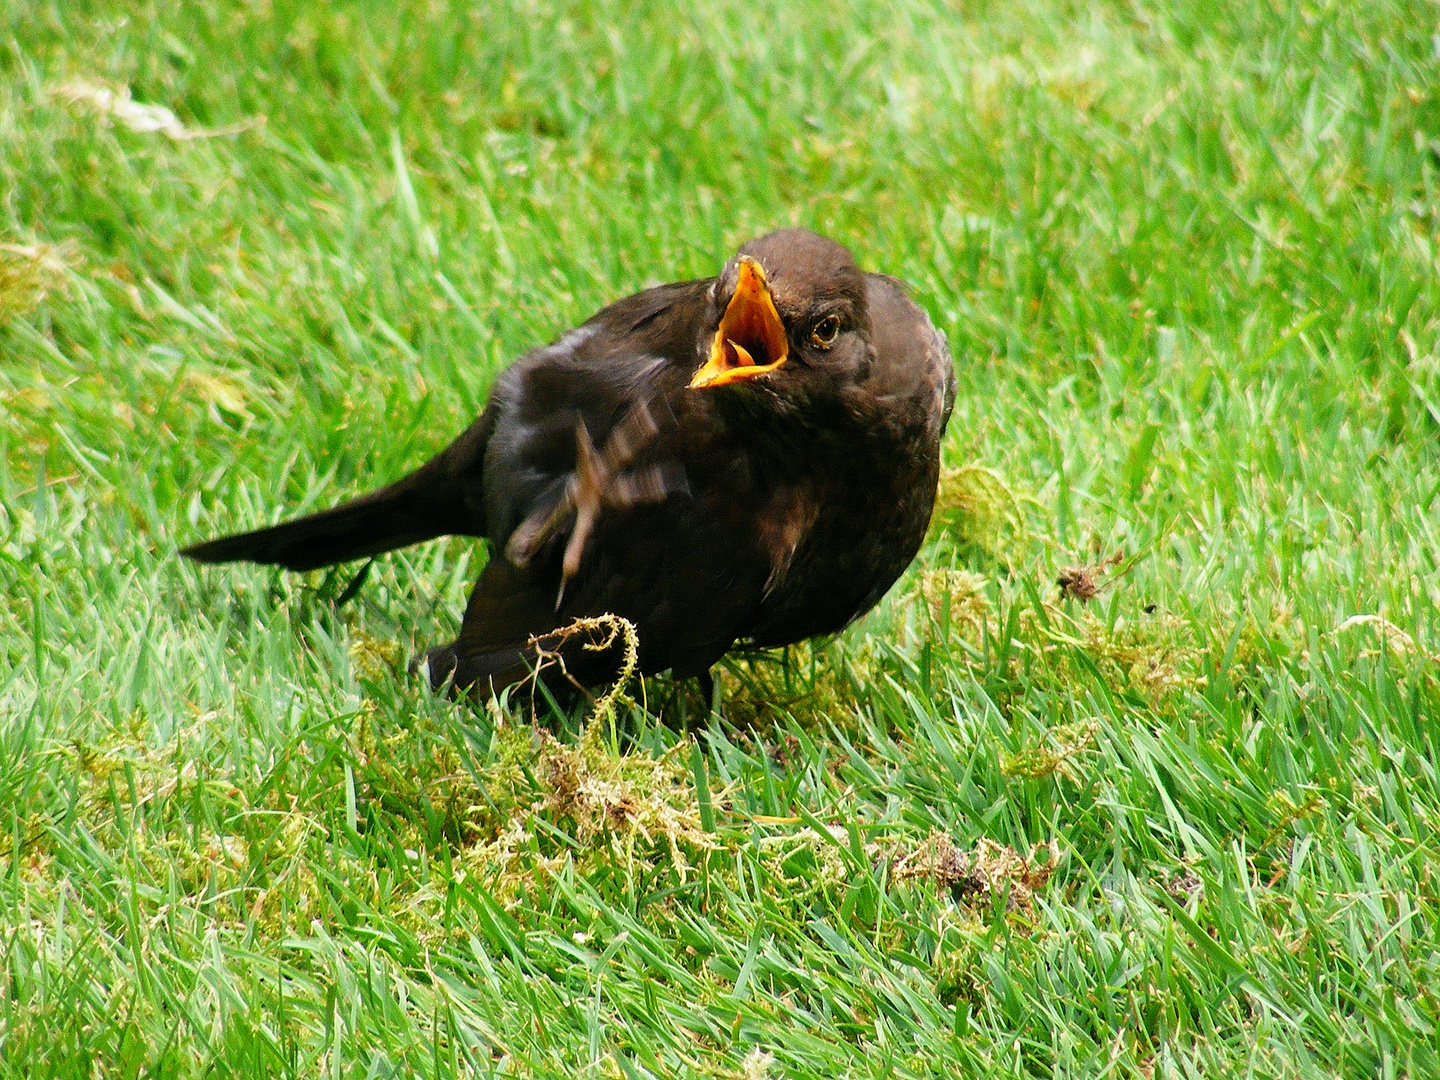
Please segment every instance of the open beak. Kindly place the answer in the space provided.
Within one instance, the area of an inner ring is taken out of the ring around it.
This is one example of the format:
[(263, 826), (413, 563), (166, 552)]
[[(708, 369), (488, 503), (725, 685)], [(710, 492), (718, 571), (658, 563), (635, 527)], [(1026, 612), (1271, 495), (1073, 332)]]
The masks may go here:
[(709, 359), (688, 384), (692, 388), (709, 388), (763, 375), (775, 370), (787, 360), (788, 340), (760, 263), (751, 257), (742, 255), (739, 260), (739, 276), (735, 292), (724, 313), (714, 339)]

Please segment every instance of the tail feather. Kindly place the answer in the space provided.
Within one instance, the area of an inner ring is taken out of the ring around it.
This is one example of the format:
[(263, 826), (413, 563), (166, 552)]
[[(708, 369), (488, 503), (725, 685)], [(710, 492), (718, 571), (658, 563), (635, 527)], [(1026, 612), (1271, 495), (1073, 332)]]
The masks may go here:
[(444, 535), (486, 535), (480, 485), (484, 454), (495, 420), (490, 409), (436, 458), (394, 484), (328, 510), (260, 530), (218, 538), (183, 549), (181, 554), (204, 563), (244, 561), (279, 565), (291, 570), (303, 571), (378, 554)]

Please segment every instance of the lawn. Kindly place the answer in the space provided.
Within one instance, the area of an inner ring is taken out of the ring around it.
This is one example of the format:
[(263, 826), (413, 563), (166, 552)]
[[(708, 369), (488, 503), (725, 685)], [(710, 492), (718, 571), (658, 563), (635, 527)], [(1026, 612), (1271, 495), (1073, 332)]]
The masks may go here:
[[(1387, 0), (701, 4), (379, 2), (8, 0), (0, 20), (0, 1076), (1433, 1077), (1440, 1074), (1440, 506), (1440, 43), (1433, 6)], [(662, 677), (621, 687), (593, 714), (554, 718), (523, 695), (502, 709), (435, 698), (404, 667), (415, 650), (452, 635), (484, 546), (443, 540), (380, 559), (355, 599), (338, 605), (350, 575), (188, 565), (177, 547), (362, 492), (422, 461), (476, 414), (504, 364), (645, 284), (711, 274), (749, 236), (800, 223), (848, 243), (864, 266), (899, 275), (949, 336), (960, 381), (937, 520), (920, 558), (877, 610), (835, 640), (727, 663), (722, 714), (681, 735), (698, 698)]]

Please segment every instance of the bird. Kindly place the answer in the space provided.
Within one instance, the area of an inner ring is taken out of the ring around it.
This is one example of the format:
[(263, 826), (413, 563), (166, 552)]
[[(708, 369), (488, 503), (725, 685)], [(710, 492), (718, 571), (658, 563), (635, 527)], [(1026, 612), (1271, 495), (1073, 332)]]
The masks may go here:
[(955, 400), (956, 375), (946, 339), (897, 277), (861, 271), (846, 246), (805, 229), (787, 227), (745, 242), (714, 277), (651, 287), (611, 304), (551, 343), (527, 352), (499, 375), (481, 415), (432, 460), (386, 487), (312, 515), (186, 547), (181, 554), (203, 563), (246, 561), (304, 571), (369, 557), (447, 534), (488, 539), (490, 555), (470, 595), (457, 638), (415, 658), (434, 689), (497, 695), (551, 667), (546, 679), (587, 689), (614, 679), (623, 662), (621, 643), (566, 631), (577, 620), (616, 614), (634, 626), (639, 672), (698, 679), (707, 697), (713, 695), (712, 667), (734, 646), (768, 649), (838, 632), (875, 606), (914, 559), (926, 535), (938, 484), (942, 441)]

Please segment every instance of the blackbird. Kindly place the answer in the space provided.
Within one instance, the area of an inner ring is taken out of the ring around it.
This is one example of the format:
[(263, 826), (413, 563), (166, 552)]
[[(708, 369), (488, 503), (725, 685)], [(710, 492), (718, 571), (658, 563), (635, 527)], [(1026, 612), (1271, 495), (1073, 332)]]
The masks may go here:
[(808, 231), (785, 228), (745, 244), (716, 277), (654, 287), (613, 303), (548, 346), (529, 352), (502, 373), (481, 416), (436, 458), (389, 486), (318, 514), (189, 547), (182, 553), (201, 562), (254, 561), (302, 571), (370, 556), (447, 534), (489, 538), (492, 553), (471, 594), (459, 636), (418, 659), (433, 686), (495, 692), (528, 678), (543, 657), (579, 685), (596, 685), (616, 675), (621, 649), (560, 631), (579, 617), (618, 613), (637, 628), (639, 671), (698, 677), (709, 688), (709, 669), (737, 642), (764, 649), (838, 631), (874, 606), (913, 559), (928, 527), (937, 486), (940, 442), (953, 405), (956, 380), (946, 341), (894, 277), (860, 272), (846, 247)]

